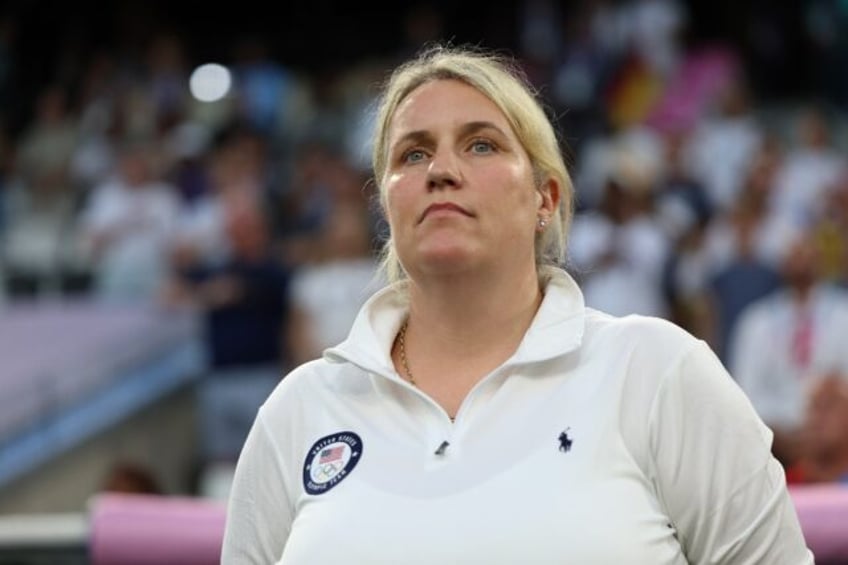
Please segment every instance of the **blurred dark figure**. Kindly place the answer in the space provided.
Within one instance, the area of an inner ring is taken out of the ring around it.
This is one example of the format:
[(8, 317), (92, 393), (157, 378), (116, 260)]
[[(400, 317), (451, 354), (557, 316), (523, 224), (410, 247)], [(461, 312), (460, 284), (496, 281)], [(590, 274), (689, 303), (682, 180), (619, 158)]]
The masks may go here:
[(798, 460), (787, 469), (787, 481), (791, 483), (848, 482), (848, 380), (845, 376), (836, 373), (827, 375), (816, 382), (810, 395), (801, 434), (803, 441)]
[(813, 91), (822, 93), (827, 100), (843, 109), (848, 108), (848, 75), (844, 72), (848, 65), (848, 4), (840, 0), (808, 0), (803, 3), (804, 17), (804, 29), (810, 48), (808, 60), (812, 67)]
[(136, 463), (125, 461), (119, 461), (114, 463), (107, 473), (102, 483), (101, 492), (110, 492), (134, 494), (150, 494), (159, 495), (164, 493), (153, 472), (145, 466)]
[(665, 135), (665, 173), (658, 187), (656, 202), (657, 220), (664, 229), (673, 247), (664, 266), (663, 277), (663, 287), (666, 300), (669, 305), (669, 319), (699, 337), (712, 343), (714, 339), (714, 313), (709, 303), (707, 285), (709, 266), (704, 249), (705, 234), (713, 215), (713, 208), (702, 184), (689, 174), (685, 167), (682, 150), (685, 145), (686, 135), (685, 131), (674, 131)]
[(152, 104), (156, 131), (161, 133), (169, 130), (184, 118), (189, 102), (189, 94), (185, 87), (189, 75), (186, 48), (178, 32), (167, 31), (162, 29), (152, 38), (146, 48), (144, 60), (144, 81)]
[(779, 159), (776, 150), (761, 151), (755, 160), (733, 208), (711, 227), (709, 248), (707, 253), (711, 268), (708, 284), (711, 308), (715, 318), (715, 333), (711, 344), (725, 363), (728, 359), (728, 343), (740, 315), (748, 305), (778, 289), (781, 285), (777, 257), (785, 252), (777, 245), (788, 237), (781, 224), (775, 223), (769, 215), (769, 206), (775, 172)]
[(15, 16), (5, 13), (0, 15), (0, 105), (10, 118), (16, 109), (11, 105), (17, 101), (13, 93), (14, 85), (13, 79), (17, 70), (15, 55), (17, 49), (18, 29), (18, 22)]
[(281, 348), (283, 323), (286, 313), (285, 299), (289, 275), (271, 251), (269, 230), (261, 211), (251, 206), (234, 206), (225, 211), (225, 227), (230, 253), (229, 257), (220, 264), (200, 264), (180, 273), (169, 289), (167, 299), (172, 302), (190, 302), (201, 309), (205, 317), (205, 328), (211, 367), (215, 369), (262, 365), (274, 365), (284, 362), (284, 353)]
[(289, 265), (301, 265), (311, 261), (321, 254), (321, 240), (337, 208), (346, 207), (355, 210), (357, 214), (369, 214), (369, 223), (376, 226), (377, 220), (370, 211), (371, 187), (367, 182), (367, 175), (346, 160), (343, 152), (325, 143), (315, 141), (301, 146), (290, 188), (285, 196), (277, 202), (274, 215), (276, 219), (275, 229), (279, 246), (279, 253)]
[(413, 3), (407, 4), (404, 10), (402, 22), (402, 36), (399, 47), (393, 61), (401, 61), (417, 52), (422, 46), (443, 38), (445, 31), (445, 16), (442, 9), (437, 3), (425, 1), (420, 1)]
[(190, 304), (203, 315), (210, 371), (198, 384), (197, 392), (199, 436), (197, 459), (198, 485), (207, 484), (210, 473), (219, 472), (220, 466), (234, 464), (259, 407), (278, 382), (289, 357), (284, 348), (289, 274), (273, 254), (266, 220), (260, 210), (243, 202), (226, 207), (224, 224), (229, 248), (229, 256), (221, 264), (200, 264), (178, 273), (165, 298), (171, 304)]
[(780, 278), (778, 272), (757, 259), (752, 252), (751, 232), (747, 225), (740, 226), (738, 254), (733, 261), (717, 272), (710, 282), (716, 327), (713, 343), (717, 353), (723, 361), (727, 361), (727, 354), (729, 337), (733, 332), (740, 315), (748, 305), (766, 296), (780, 287)]

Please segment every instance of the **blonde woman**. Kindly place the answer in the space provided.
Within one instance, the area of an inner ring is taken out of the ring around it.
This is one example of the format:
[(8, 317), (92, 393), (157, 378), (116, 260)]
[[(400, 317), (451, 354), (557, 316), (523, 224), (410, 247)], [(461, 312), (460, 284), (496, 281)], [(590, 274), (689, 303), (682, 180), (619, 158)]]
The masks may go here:
[(556, 564), (812, 563), (785, 487), (782, 469), (770, 454), (771, 434), (706, 345), (670, 323), (647, 317), (615, 318), (585, 307), (578, 285), (561, 269), (573, 190), (551, 124), (523, 78), (508, 63), (490, 54), (454, 48), (433, 48), (395, 71), (386, 85), (375, 132), (373, 166), (391, 236), (386, 245), (385, 268), (393, 284), (374, 295), (362, 309), (346, 341), (289, 374), (261, 408), (238, 465), (230, 498), (223, 563)]

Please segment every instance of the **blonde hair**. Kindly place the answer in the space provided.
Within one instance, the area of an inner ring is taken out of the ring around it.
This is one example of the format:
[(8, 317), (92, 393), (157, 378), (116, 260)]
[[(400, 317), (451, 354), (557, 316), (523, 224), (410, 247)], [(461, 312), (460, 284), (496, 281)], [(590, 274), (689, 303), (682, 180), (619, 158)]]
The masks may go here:
[[(547, 269), (560, 266), (564, 260), (566, 236), (572, 215), (573, 186), (565, 165), (556, 134), (534, 90), (524, 75), (510, 60), (498, 55), (467, 47), (451, 47), (438, 45), (422, 51), (418, 56), (395, 69), (384, 86), (382, 95), (378, 102), (373, 142), (372, 167), (382, 209), (386, 210), (386, 197), (384, 183), (388, 159), (388, 135), (392, 119), (401, 102), (415, 89), (428, 82), (439, 80), (457, 80), (472, 86), (492, 101), (504, 115), (530, 159), (537, 188), (549, 179), (554, 179), (560, 187), (560, 203), (545, 230), (537, 235), (535, 245), (537, 272), (541, 279)], [(383, 247), (382, 266), (388, 280), (394, 282), (404, 280), (406, 275), (397, 255), (393, 239), (390, 234)]]

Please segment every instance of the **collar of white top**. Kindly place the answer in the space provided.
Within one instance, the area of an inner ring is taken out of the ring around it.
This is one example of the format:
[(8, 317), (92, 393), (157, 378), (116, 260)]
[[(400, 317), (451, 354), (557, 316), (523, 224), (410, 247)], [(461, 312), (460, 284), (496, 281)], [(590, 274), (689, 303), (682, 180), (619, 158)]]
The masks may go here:
[[(515, 353), (508, 363), (530, 363), (543, 361), (567, 354), (580, 346), (584, 332), (585, 320), (585, 306), (582, 293), (573, 279), (564, 271), (558, 271), (550, 278), (545, 287), (543, 300), (537, 313)], [(407, 305), (397, 286), (392, 285), (378, 292), (367, 301), (358, 314), (347, 339), (339, 345), (324, 352), (324, 358), (330, 362), (351, 362), (375, 373), (389, 375), (395, 373), (390, 355), (392, 344), (407, 313)]]

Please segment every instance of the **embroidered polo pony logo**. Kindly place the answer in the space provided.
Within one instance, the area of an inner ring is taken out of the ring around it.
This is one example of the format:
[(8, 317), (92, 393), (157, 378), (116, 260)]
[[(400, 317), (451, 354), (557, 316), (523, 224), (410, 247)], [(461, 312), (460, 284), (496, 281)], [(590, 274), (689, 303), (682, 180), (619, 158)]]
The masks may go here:
[(558, 439), (559, 441), (559, 451), (566, 453), (570, 451), (573, 443), (573, 441), (568, 435), (569, 427), (559, 435)]

